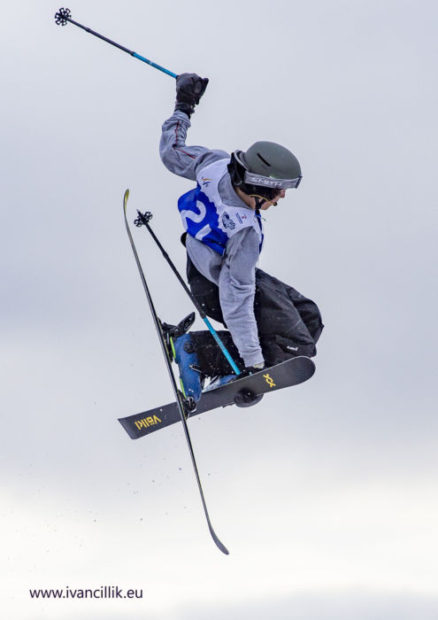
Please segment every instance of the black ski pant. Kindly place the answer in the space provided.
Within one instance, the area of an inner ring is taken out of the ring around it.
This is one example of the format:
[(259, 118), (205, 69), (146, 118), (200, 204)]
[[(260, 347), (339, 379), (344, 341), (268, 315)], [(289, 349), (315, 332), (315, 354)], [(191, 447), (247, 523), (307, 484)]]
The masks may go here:
[[(272, 366), (295, 356), (303, 355), (311, 357), (316, 355), (316, 344), (322, 332), (323, 326), (320, 312), (316, 304), (293, 288), (270, 275), (260, 269), (256, 269), (256, 286), (254, 308), (262, 351), (267, 366)], [(192, 292), (207, 315), (226, 326), (222, 313), (219, 300), (219, 290), (217, 286), (202, 275), (195, 267), (189, 257), (187, 257), (187, 278)], [(233, 371), (208, 330), (200, 332), (191, 332), (193, 343), (197, 353), (201, 372), (208, 376), (229, 374)], [(239, 367), (243, 370), (244, 364), (228, 331), (219, 330), (218, 334)]]

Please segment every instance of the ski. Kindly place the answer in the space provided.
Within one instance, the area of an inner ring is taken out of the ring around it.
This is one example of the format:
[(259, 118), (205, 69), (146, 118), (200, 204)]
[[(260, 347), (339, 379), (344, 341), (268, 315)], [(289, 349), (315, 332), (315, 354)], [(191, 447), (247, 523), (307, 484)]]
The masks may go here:
[[(260, 371), (251, 375), (236, 379), (229, 383), (210, 391), (203, 392), (200, 400), (196, 405), (196, 409), (185, 413), (188, 418), (222, 407), (233, 405), (241, 406), (251, 406), (260, 401), (263, 395), (274, 391), (302, 383), (312, 377), (316, 368), (313, 362), (309, 357), (299, 356), (285, 361), (275, 366)], [(179, 411), (177, 401), (120, 419), (119, 421), (131, 439), (137, 439), (180, 421)]]
[(175, 395), (175, 403), (179, 414), (179, 418), (182, 423), (193, 466), (202, 504), (210, 533), (213, 540), (221, 552), (228, 555), (229, 551), (220, 540), (216, 534), (213, 528), (208, 511), (197, 465), (191, 439), (188, 428), (186, 417), (185, 405), (178, 389), (172, 369), (172, 363), (165, 341), (161, 323), (156, 312), (143, 270), (131, 232), (127, 217), (127, 207), (129, 195), (129, 188), (124, 192), (123, 204), (124, 220), (128, 236), (148, 302), (160, 342), (174, 393)]

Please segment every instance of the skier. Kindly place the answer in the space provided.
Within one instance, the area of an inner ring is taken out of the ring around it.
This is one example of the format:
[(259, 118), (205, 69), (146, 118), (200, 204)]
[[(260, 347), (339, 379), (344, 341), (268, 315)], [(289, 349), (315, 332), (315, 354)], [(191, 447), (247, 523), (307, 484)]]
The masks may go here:
[[(302, 176), (299, 161), (288, 149), (273, 142), (258, 141), (246, 151), (236, 150), (231, 154), (201, 146), (186, 146), (186, 136), (191, 116), (205, 91), (209, 80), (194, 74), (183, 73), (176, 79), (176, 103), (173, 115), (163, 123), (160, 144), (160, 156), (165, 166), (175, 174), (196, 181), (196, 188), (179, 197), (178, 206), (185, 230), (182, 239), (187, 251), (187, 276), (190, 288), (208, 316), (224, 324), (230, 330), (217, 332), (239, 367), (245, 372), (253, 372), (298, 355), (315, 356), (315, 345), (323, 329), (320, 313), (316, 305), (293, 288), (255, 267), (264, 241), (261, 213), (285, 197), (286, 189), (299, 187)], [(231, 368), (208, 331), (182, 333), (167, 326), (171, 337), (175, 360), (178, 364), (185, 395), (199, 400), (205, 377), (219, 378), (214, 387), (233, 378)]]

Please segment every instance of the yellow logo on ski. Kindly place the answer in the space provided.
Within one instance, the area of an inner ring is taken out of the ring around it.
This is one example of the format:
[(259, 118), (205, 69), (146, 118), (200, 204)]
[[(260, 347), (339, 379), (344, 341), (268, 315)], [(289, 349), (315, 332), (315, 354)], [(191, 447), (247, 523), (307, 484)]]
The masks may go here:
[(135, 420), (135, 424), (138, 430), (140, 430), (143, 428), (147, 428), (161, 423), (163, 421), (156, 415), (152, 416), (149, 416), (140, 420)]
[(262, 376), (264, 377), (266, 382), (269, 386), (271, 388), (276, 387), (276, 385), (274, 381), (269, 374), (270, 373), (267, 373)]

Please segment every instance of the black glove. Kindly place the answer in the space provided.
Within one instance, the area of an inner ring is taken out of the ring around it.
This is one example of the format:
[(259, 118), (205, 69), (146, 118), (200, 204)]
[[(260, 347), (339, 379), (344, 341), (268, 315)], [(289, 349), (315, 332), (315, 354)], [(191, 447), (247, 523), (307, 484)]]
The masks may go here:
[(190, 117), (194, 110), (194, 108), (199, 102), (206, 89), (208, 82), (208, 78), (202, 78), (193, 73), (183, 73), (176, 78), (176, 101), (175, 110), (179, 110), (185, 112)]

